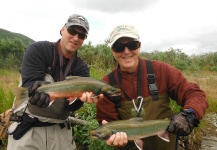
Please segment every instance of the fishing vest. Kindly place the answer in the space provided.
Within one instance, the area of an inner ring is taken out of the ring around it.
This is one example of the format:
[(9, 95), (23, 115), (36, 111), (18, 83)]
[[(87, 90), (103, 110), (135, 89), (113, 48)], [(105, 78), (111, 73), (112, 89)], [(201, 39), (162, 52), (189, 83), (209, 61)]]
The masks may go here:
[[(52, 105), (46, 108), (41, 108), (31, 104), (32, 103), (28, 103), (29, 98), (27, 98), (22, 104), (13, 111), (15, 113), (19, 112), (24, 113), (24, 112), (31, 115), (32, 116), (38, 118), (38, 120), (42, 122), (57, 123), (63, 123), (68, 117), (70, 113), (70, 111), (69, 110), (64, 108), (65, 104), (63, 103), (65, 103), (63, 98), (57, 98), (52, 104)], [(60, 75), (56, 72), (59, 71), (58, 65), (59, 61), (57, 61), (58, 53), (58, 44), (50, 42), (50, 50), (49, 48), (50, 54), (47, 60), (48, 67), (46, 71), (45, 78), (44, 80), (50, 82), (58, 81), (58, 75)], [(72, 65), (72, 66), (76, 66), (78, 62), (78, 58), (77, 56)], [(21, 86), (22, 80), (20, 77), (20, 82), (19, 86)]]
[[(115, 105), (117, 111), (119, 115), (119, 119), (122, 120), (129, 119), (135, 117), (141, 117), (145, 120), (163, 119), (167, 118), (173, 113), (169, 106), (170, 100), (168, 95), (166, 94), (158, 94), (158, 89), (156, 85), (154, 70), (153, 71), (152, 65), (150, 60), (146, 60), (146, 65), (148, 74), (147, 77), (150, 96), (144, 97), (138, 98), (134, 100), (132, 100), (122, 101), (120, 96), (115, 97), (112, 101)], [(142, 139), (144, 143), (144, 150), (173, 150), (175, 149), (177, 140), (176, 139), (176, 135), (169, 135), (170, 141), (169, 143), (164, 141), (157, 136), (153, 136)], [(127, 145), (126, 146), (121, 148), (121, 147), (116, 148), (114, 149), (123, 150), (138, 150), (133, 141), (129, 141)], [(118, 86), (117, 85), (113, 71), (108, 75), (110, 84), (114, 86)], [(140, 92), (138, 87), (138, 95), (141, 97)], [(142, 109), (138, 110), (138, 108), (140, 105)], [(140, 84), (139, 80), (141, 80), (142, 79), (138, 79), (138, 84)], [(141, 77), (137, 76), (139, 77), (138, 78), (143, 78)]]

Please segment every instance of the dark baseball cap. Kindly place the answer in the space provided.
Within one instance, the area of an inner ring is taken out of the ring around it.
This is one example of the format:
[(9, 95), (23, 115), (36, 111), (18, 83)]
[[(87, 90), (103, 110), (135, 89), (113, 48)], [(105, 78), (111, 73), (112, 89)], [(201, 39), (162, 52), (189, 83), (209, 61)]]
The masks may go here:
[(83, 27), (86, 31), (87, 34), (89, 31), (89, 24), (87, 20), (84, 16), (78, 14), (74, 14), (70, 16), (69, 17), (66, 23), (65, 24), (66, 29), (67, 28), (74, 25)]

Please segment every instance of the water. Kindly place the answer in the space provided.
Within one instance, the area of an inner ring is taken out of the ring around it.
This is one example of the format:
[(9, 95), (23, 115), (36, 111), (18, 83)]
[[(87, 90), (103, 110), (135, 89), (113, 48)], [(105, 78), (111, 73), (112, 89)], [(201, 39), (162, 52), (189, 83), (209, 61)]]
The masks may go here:
[(217, 137), (215, 136), (212, 136), (208, 137), (203, 137), (202, 140), (201, 146), (201, 150), (217, 150)]
[[(207, 135), (206, 135), (202, 137), (201, 150), (217, 150), (217, 113), (211, 113), (207, 115), (204, 119), (205, 120), (211, 124), (212, 126), (212, 128), (207, 128)], [(211, 131), (208, 131), (209, 130)]]

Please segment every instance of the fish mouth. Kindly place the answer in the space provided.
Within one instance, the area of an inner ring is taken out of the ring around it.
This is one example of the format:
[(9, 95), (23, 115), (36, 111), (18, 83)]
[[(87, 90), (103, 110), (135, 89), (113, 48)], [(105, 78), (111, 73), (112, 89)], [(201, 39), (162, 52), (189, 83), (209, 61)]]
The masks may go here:
[(90, 137), (94, 139), (101, 139), (101, 137), (93, 131), (90, 131), (89, 136)]
[(94, 135), (90, 135), (89, 137), (93, 139), (100, 139), (98, 136)]
[(120, 96), (121, 94), (121, 90), (119, 89), (115, 89), (117, 90), (114, 90), (108, 95), (113, 96)]
[(120, 93), (116, 92), (118, 93), (113, 93), (109, 95), (113, 97), (114, 96), (120, 96), (122, 94)]

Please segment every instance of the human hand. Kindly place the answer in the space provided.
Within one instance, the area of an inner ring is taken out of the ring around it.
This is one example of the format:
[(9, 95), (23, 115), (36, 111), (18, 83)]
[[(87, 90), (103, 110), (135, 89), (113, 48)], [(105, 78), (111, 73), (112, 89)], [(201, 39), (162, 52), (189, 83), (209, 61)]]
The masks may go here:
[(84, 92), (81, 97), (79, 97), (80, 100), (84, 102), (91, 103), (96, 103), (100, 100), (103, 99), (104, 95), (103, 97), (103, 94), (98, 95), (100, 96), (96, 96), (92, 93), (94, 92)]
[(192, 132), (193, 128), (198, 126), (200, 122), (199, 121), (194, 113), (188, 110), (182, 110), (182, 111), (173, 115), (170, 119), (171, 121), (167, 129), (168, 132), (171, 133), (178, 134), (176, 135), (182, 136), (186, 136), (190, 134)]
[[(127, 135), (125, 132), (118, 132), (115, 134), (111, 135), (109, 139), (107, 140), (106, 141), (107, 145), (111, 145), (117, 147), (125, 146), (128, 142)], [(102, 125), (107, 124), (105, 123), (109, 123), (105, 120), (103, 120), (102, 123)]]
[(50, 97), (47, 93), (41, 92), (37, 92), (38, 87), (39, 87), (43, 84), (47, 84), (51, 82), (41, 81), (35, 81), (32, 85), (28, 87), (28, 94), (30, 98), (29, 101), (32, 105), (35, 105), (39, 107), (44, 108), (48, 106), (50, 102)]

